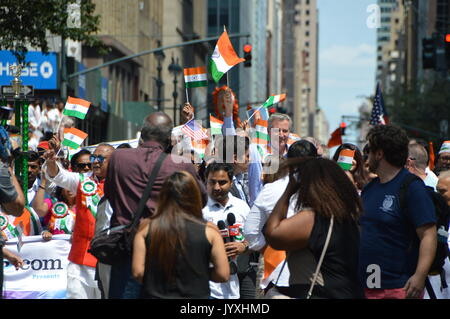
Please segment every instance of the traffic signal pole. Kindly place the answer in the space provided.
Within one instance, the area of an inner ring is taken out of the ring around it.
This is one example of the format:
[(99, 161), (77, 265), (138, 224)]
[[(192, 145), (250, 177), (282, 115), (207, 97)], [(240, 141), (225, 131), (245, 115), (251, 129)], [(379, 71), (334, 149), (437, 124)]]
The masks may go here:
[[(67, 76), (68, 79), (70, 79), (86, 73), (94, 71), (111, 65), (145, 55), (169, 49), (187, 46), (216, 40), (220, 37), (215, 35), (214, 37), (210, 37), (202, 39), (194, 40), (166, 46), (163, 46), (149, 50), (144, 51), (131, 55), (109, 61), (100, 65), (76, 72)], [(237, 34), (230, 34), (228, 38), (233, 38), (248, 37), (251, 35), (247, 33), (239, 33)]]

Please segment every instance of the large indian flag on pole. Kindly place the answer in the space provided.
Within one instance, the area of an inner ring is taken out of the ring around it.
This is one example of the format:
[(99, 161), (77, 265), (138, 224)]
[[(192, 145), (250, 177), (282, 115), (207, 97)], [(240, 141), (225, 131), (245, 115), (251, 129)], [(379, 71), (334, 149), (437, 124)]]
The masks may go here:
[(226, 31), (224, 31), (218, 40), (211, 58), (209, 67), (212, 77), (217, 84), (221, 77), (230, 69), (235, 65), (246, 60), (238, 57), (233, 47)]
[(64, 139), (62, 143), (64, 145), (72, 148), (75, 149), (79, 148), (85, 139), (88, 135), (82, 131), (75, 128), (65, 128), (64, 131)]
[(278, 95), (274, 95), (269, 97), (263, 105), (263, 107), (269, 108), (270, 107), (285, 100), (286, 96), (286, 94), (280, 94)]
[(207, 72), (206, 67), (196, 67), (192, 68), (185, 68), (184, 71), (185, 88), (190, 88), (203, 87), (208, 86), (207, 77)]
[(211, 135), (222, 135), (222, 131), (223, 121), (220, 120), (211, 115), (210, 116), (210, 129)]
[(339, 153), (339, 157), (337, 163), (345, 170), (350, 170), (352, 166), (352, 162), (355, 152), (354, 150), (344, 149)]
[(88, 111), (91, 103), (88, 101), (78, 98), (68, 97), (68, 99), (65, 105), (63, 112), (64, 115), (75, 117), (82, 119), (84, 119), (85, 118)]

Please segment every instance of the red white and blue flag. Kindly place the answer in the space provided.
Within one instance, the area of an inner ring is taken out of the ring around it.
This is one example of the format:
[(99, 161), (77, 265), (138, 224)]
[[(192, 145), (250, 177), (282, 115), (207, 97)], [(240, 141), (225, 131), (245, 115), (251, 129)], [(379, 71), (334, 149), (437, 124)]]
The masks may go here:
[(384, 102), (381, 90), (380, 83), (377, 83), (377, 87), (376, 92), (374, 99), (372, 111), (370, 121), (370, 125), (385, 125), (389, 123), (388, 115), (384, 105)]
[(199, 141), (197, 140), (208, 139), (208, 137), (200, 123), (198, 123), (193, 119), (189, 121), (182, 127), (182, 131), (194, 140)]

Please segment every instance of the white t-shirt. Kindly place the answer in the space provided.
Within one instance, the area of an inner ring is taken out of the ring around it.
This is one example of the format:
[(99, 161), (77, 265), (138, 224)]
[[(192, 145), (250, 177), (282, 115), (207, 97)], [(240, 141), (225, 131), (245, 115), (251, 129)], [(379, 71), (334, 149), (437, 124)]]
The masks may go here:
[[(209, 197), (207, 204), (202, 210), (204, 219), (216, 225), (221, 220), (227, 224), (227, 216), (230, 212), (234, 214), (236, 220), (235, 224), (240, 224), (240, 228), (243, 229), (247, 216), (249, 213), (250, 209), (244, 201), (233, 196), (229, 193), (229, 199), (226, 205), (224, 206)], [(239, 299), (240, 295), (239, 280), (237, 274), (235, 274), (230, 276), (229, 281), (224, 283), (209, 282), (210, 288), (210, 293), (211, 297), (219, 299)]]

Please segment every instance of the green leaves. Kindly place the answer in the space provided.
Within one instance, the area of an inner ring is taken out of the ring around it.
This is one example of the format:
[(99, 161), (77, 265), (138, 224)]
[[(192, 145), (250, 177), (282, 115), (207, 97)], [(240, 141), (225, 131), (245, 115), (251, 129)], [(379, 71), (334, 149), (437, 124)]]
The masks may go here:
[(450, 120), (450, 82), (444, 79), (436, 79), (433, 81), (418, 81), (410, 86), (407, 90), (402, 86), (395, 88), (390, 92), (384, 94), (385, 98), (385, 103), (392, 122), (405, 127), (412, 137), (421, 137), (427, 140), (434, 140), (438, 141), (448, 137), (449, 132), (444, 133), (440, 131), (440, 123), (444, 120)]
[(68, 15), (67, 6), (72, 3), (76, 3), (76, 0), (2, 0), (0, 7), (0, 49), (5, 50), (11, 50), (17, 58), (19, 63), (25, 62), (25, 55), (30, 46), (45, 53), (49, 51), (48, 41), (51, 41), (52, 36), (61, 36), (64, 38), (82, 42), (87, 46), (98, 47), (104, 52), (105, 48), (95, 34), (98, 30), (100, 19), (100, 15), (94, 15), (95, 5), (89, 0), (81, 0), (80, 5), (81, 28), (69, 28), (67, 21)]

